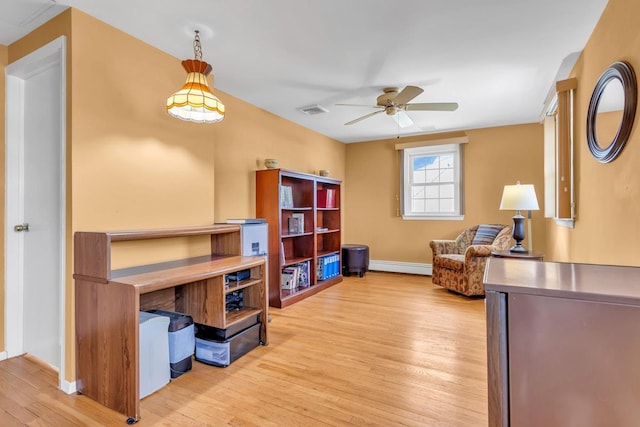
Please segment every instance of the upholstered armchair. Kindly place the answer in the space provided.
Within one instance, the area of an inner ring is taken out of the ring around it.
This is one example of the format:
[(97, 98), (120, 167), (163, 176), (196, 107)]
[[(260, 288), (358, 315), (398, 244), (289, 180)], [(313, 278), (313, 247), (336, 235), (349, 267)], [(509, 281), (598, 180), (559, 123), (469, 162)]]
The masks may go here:
[(512, 230), (511, 226), (495, 224), (483, 224), (466, 229), (454, 240), (431, 240), (430, 245), (433, 254), (432, 269), (432, 282), (450, 290), (467, 296), (484, 295), (483, 277), (486, 260), (494, 250), (507, 250), (512, 244), (511, 234)]

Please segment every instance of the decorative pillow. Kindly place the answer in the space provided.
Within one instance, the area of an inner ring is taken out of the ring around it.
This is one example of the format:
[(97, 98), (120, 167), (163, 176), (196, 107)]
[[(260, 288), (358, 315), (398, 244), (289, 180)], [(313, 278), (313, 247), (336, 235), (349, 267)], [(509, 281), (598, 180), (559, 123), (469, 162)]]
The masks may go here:
[(494, 241), (499, 232), (504, 228), (502, 225), (480, 224), (478, 228), (474, 238), (472, 242), (473, 245), (491, 245)]

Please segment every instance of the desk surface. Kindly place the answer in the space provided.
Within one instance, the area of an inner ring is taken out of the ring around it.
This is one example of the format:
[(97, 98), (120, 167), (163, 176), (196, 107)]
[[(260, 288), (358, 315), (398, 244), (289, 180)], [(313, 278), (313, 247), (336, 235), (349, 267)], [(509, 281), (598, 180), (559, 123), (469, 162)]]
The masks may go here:
[(627, 304), (640, 305), (640, 267), (548, 262), (533, 262), (529, 260), (502, 258), (488, 258), (484, 278), (485, 290), (490, 291), (550, 296), (606, 302)]
[(265, 263), (265, 258), (256, 256), (206, 256), (201, 257), (118, 270), (113, 272), (111, 281), (136, 287), (140, 294), (146, 293), (179, 285), (206, 279), (214, 276), (218, 276), (243, 269), (247, 269)]

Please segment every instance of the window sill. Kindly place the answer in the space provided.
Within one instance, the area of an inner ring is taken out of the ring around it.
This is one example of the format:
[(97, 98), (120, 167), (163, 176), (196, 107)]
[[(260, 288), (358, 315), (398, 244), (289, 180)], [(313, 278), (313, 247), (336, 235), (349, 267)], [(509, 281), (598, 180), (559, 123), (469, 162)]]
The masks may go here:
[(405, 220), (442, 220), (459, 221), (464, 220), (464, 215), (439, 216), (414, 216), (402, 215), (402, 219)]

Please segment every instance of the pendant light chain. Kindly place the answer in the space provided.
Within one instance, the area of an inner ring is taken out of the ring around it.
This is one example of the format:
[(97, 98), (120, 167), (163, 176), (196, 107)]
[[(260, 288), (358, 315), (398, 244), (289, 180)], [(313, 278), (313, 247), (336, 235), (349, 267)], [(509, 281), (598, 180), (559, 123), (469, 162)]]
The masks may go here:
[(202, 50), (200, 41), (199, 32), (197, 29), (195, 32), (195, 39), (193, 45), (194, 49), (195, 59), (202, 61)]

